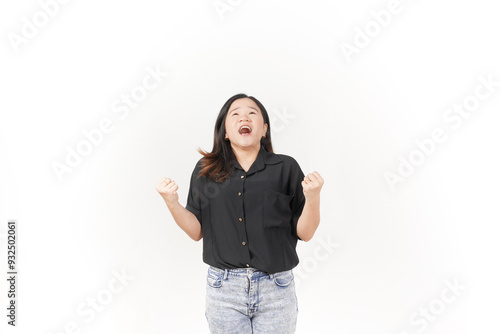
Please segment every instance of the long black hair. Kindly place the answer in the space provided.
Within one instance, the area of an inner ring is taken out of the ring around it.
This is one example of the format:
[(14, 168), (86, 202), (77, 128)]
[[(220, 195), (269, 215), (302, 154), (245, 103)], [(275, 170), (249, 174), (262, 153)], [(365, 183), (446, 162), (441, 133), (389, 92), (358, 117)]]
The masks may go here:
[(243, 98), (248, 98), (254, 101), (259, 108), (264, 119), (264, 123), (268, 125), (265, 137), (260, 139), (261, 145), (269, 152), (273, 152), (271, 136), (271, 127), (268, 114), (261, 102), (254, 97), (240, 93), (231, 97), (225, 102), (220, 111), (215, 124), (214, 133), (214, 139), (212, 152), (206, 152), (198, 148), (198, 152), (203, 155), (200, 172), (198, 177), (202, 175), (206, 176), (217, 182), (222, 182), (231, 175), (234, 170), (234, 166), (236, 158), (232, 149), (230, 142), (225, 140), (225, 122), (228, 111), (231, 105), (235, 100)]

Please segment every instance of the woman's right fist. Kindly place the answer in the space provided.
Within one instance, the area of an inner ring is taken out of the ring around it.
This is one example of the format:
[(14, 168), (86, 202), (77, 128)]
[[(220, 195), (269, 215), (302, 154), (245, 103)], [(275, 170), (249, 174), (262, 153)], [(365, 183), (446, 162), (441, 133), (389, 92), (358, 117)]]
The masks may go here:
[(160, 194), (167, 204), (173, 204), (178, 201), (178, 195), (176, 191), (178, 190), (178, 186), (174, 181), (169, 178), (163, 177), (156, 186), (156, 189), (158, 192)]

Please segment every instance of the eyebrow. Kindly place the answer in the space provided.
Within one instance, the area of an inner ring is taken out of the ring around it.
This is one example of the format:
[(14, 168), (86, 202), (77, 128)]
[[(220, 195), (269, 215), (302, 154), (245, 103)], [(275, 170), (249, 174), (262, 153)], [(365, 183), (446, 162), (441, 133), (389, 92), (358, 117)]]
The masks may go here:
[[(255, 110), (259, 112), (259, 110), (251, 106), (247, 106), (250, 108)], [(234, 109), (228, 112), (230, 113), (240, 108), (241, 107), (238, 107)]]

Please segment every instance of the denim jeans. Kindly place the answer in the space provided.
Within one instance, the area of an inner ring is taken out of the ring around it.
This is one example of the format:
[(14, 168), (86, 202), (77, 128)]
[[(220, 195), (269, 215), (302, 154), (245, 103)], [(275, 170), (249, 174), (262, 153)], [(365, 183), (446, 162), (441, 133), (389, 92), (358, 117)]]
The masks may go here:
[(273, 274), (268, 274), (254, 268), (220, 269), (209, 265), (206, 280), (206, 298), (205, 313), (211, 334), (229, 334), (233, 333), (244, 334), (250, 333), (261, 334), (267, 333), (278, 334), (290, 334), (295, 332), (298, 309), (298, 303), (295, 290), (294, 276), (292, 270), (284, 271)]

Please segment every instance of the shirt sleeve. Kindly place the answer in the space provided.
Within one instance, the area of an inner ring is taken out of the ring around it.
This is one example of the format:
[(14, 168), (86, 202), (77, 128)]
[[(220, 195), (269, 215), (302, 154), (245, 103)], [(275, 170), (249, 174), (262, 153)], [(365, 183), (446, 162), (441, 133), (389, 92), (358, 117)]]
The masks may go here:
[(187, 199), (186, 209), (194, 214), (200, 223), (202, 223), (201, 214), (201, 178), (197, 178), (197, 174), (199, 171), (199, 163), (197, 163), (191, 175), (190, 184)]
[(301, 183), (305, 176), (296, 160), (292, 158), (292, 164), (290, 172), (290, 193), (294, 194), (294, 195), (291, 201), (292, 217), (292, 233), (297, 236), (299, 240), (303, 240), (297, 235), (297, 224), (300, 217), (302, 213), (305, 203), (305, 197), (303, 192), (303, 188)]

